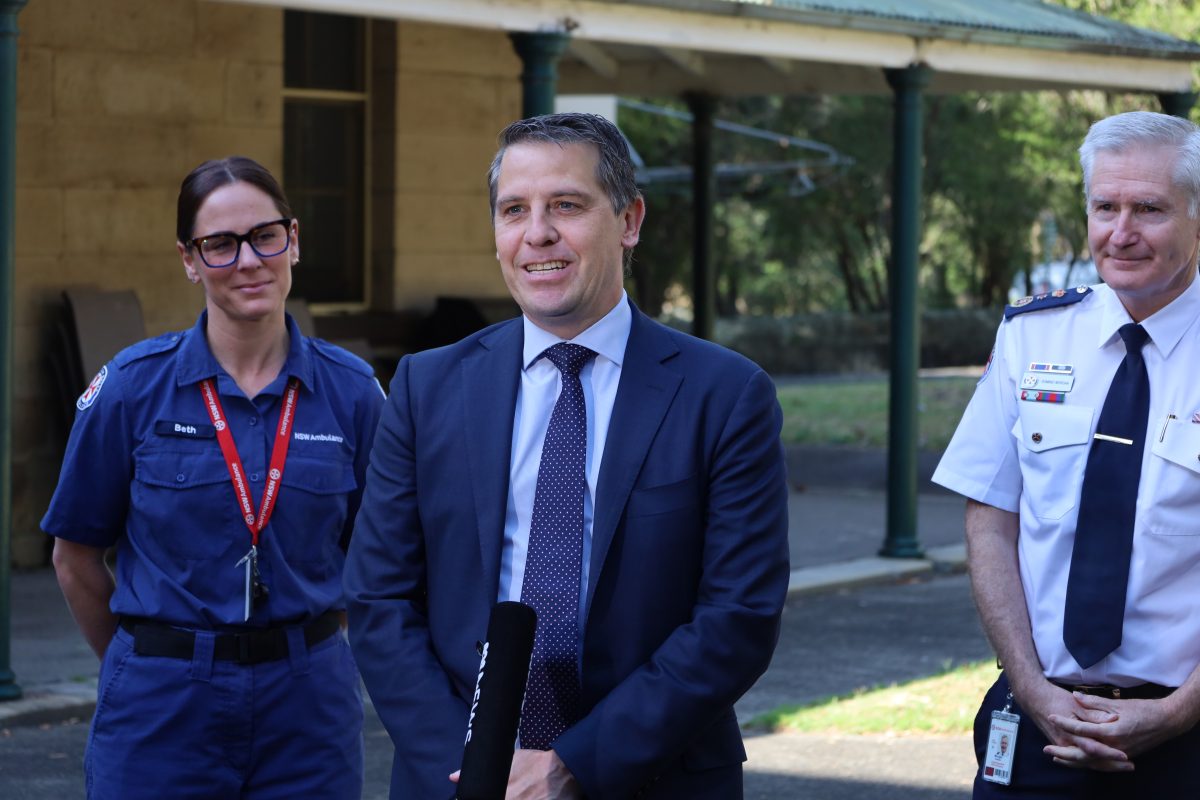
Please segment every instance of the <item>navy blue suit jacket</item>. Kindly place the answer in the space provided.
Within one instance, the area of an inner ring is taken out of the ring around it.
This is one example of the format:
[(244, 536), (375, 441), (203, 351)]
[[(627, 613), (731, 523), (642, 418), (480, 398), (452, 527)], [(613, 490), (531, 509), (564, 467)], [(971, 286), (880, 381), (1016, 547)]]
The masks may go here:
[[(789, 573), (785, 476), (780, 438), (781, 416), (772, 382), (756, 365), (735, 353), (656, 324), (635, 309), (597, 485), (581, 680), (584, 717), (553, 744), (591, 800), (632, 797), (728, 799), (740, 797), (744, 750), (732, 706), (767, 667), (777, 639)], [(509, 481), (511, 438), (524, 332), (519, 318), (489, 328), (448, 347), (407, 356), (400, 363), (381, 419), (345, 572), (351, 643), (369, 693), (396, 747), (392, 778), (392, 798), (452, 798), (448, 774), (460, 766), (469, 707), (479, 664), (476, 642), (485, 638), (490, 609), (496, 600)]]

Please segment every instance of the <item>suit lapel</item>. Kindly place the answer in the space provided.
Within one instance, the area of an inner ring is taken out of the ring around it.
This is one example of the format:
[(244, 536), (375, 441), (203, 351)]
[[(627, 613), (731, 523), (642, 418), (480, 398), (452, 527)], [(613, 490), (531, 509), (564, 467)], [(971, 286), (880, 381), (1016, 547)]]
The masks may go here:
[(587, 603), (589, 607), (617, 525), (652, 442), (682, 382), (682, 375), (663, 366), (663, 361), (679, 351), (675, 344), (634, 306), (631, 328), (605, 445), (595, 500)]
[(513, 323), (502, 327), (479, 340), (480, 349), (462, 360), (465, 418), (463, 422), (467, 435), (466, 457), (475, 507), (485, 587), (493, 599), (497, 591), (510, 472), (511, 442), (516, 399), (520, 373), (523, 339), (522, 325), (519, 318)]

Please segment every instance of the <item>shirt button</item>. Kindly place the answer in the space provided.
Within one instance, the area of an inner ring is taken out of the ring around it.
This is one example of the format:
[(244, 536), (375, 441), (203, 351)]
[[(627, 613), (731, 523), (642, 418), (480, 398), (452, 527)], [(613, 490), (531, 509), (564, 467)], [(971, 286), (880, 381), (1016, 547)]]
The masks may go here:
[(176, 477), (176, 481), (181, 483), (185, 481), (187, 476), (183, 473), (178, 473)]
[(249, 425), (254, 426), (258, 423), (258, 418), (254, 416), (251, 416), (248, 421)]
[(254, 482), (257, 482), (260, 478), (260, 474), (256, 472), (250, 475), (250, 480)]

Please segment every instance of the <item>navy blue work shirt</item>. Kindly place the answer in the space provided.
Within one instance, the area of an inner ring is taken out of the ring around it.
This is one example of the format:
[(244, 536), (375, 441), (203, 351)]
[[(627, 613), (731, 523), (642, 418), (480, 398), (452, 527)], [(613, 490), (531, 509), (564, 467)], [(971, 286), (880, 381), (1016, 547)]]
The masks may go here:
[[(111, 602), (112, 612), (198, 628), (275, 625), (309, 620), (330, 609), (343, 609), (341, 579), (344, 557), (364, 484), (369, 452), (384, 398), (370, 365), (323, 340), (305, 338), (288, 315), (289, 351), (281, 374), (254, 398), (247, 398), (210, 352), (205, 335), (207, 312), (203, 312), (194, 328), (149, 339), (125, 349), (107, 364), (80, 399), (56, 491), (41, 526), (50, 535), (97, 548), (118, 544), (116, 589)], [(259, 537), (259, 568), (270, 595), (244, 623), (244, 568), (236, 565), (252, 543), (198, 382), (216, 377), (217, 391), (247, 476), (256, 511), (261, 501), (284, 391), (291, 375), (301, 382), (290, 446), (274, 513)]]

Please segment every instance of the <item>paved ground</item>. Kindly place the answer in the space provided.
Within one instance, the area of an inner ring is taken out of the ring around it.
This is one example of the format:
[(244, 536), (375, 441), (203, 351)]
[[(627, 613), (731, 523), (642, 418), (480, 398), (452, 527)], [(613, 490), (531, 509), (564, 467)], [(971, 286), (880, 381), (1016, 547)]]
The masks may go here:
[[(931, 674), (953, 664), (990, 657), (990, 651), (977, 625), (966, 578), (960, 573), (962, 501), (944, 495), (923, 494), (920, 499), (920, 537), (938, 561), (899, 562), (873, 558), (882, 540), (885, 501), (883, 493), (864, 489), (843, 491), (811, 486), (791, 497), (794, 594), (787, 604), (779, 648), (770, 670), (737, 706), (742, 721), (772, 708)], [(49, 571), (13, 576), (13, 666), (30, 699), (0, 706), (0, 798), (82, 798), (82, 759), (97, 662), (76, 633)], [(837, 737), (794, 734), (755, 734), (748, 736), (747, 798), (890, 799), (942, 800), (968, 797), (973, 761), (967, 737)], [(372, 712), (367, 724), (367, 800), (385, 799), (392, 746)], [(30, 710), (14, 714), (23, 702)]]

